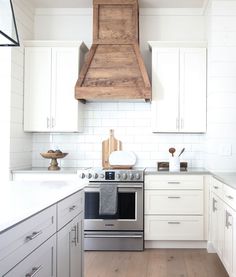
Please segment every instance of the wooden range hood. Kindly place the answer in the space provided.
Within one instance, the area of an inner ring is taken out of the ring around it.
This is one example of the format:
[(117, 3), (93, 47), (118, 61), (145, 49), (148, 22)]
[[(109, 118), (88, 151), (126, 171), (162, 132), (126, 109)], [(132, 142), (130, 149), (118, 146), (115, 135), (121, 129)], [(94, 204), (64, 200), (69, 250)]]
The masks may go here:
[(151, 100), (151, 87), (147, 72), (140, 52), (139, 45), (138, 0), (93, 0), (93, 43), (86, 60), (81, 70), (75, 89), (75, 98), (82, 101), (111, 100), (143, 99), (147, 101)]

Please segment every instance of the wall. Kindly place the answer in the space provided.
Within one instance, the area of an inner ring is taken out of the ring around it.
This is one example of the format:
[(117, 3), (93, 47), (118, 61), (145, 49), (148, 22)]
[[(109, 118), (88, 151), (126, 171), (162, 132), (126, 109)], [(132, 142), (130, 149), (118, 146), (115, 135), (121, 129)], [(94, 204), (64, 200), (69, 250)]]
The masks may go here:
[[(140, 29), (140, 45), (142, 54), (149, 73), (151, 72), (151, 55), (148, 46), (147, 41), (152, 40), (206, 40), (205, 21), (201, 11), (194, 9), (140, 9), (140, 17), (139, 21)], [(92, 41), (92, 9), (36, 9), (35, 18), (35, 39), (60, 39), (64, 40), (76, 39), (84, 41), (88, 45), (90, 45)]]
[(32, 5), (26, 0), (14, 0), (14, 7), (21, 47), (12, 48), (11, 77), (11, 124), (10, 147), (10, 167), (11, 169), (23, 167), (27, 167), (31, 166), (32, 162), (32, 134), (28, 134), (23, 132), (23, 76), (24, 56), (23, 41), (27, 39), (33, 39), (34, 13), (34, 9)]
[(209, 66), (208, 79), (208, 122), (207, 145), (206, 149), (207, 167), (214, 170), (236, 170), (236, 1), (212, 1), (212, 5), (208, 19), (209, 27), (209, 35), (208, 62)]
[(2, 184), (4, 180), (9, 179), (9, 163), (10, 163), (9, 159), (10, 143), (9, 139), (10, 135), (10, 97), (11, 77), (10, 79), (11, 71), (11, 48), (1, 47), (0, 52), (0, 78), (2, 101), (2, 105), (0, 111), (0, 115), (1, 137), (1, 143), (2, 147), (1, 151), (0, 170)]
[[(204, 143), (205, 135), (183, 134), (152, 134), (151, 129), (150, 103), (128, 103), (116, 102), (112, 103), (87, 103), (85, 109), (85, 129), (83, 134), (33, 134), (33, 166), (48, 166), (48, 160), (44, 160), (39, 153), (47, 150), (51, 148), (58, 148), (70, 154), (60, 162), (61, 164), (68, 167), (73, 166), (101, 166), (101, 144), (103, 140), (108, 138), (110, 128), (115, 129), (115, 134), (116, 138), (122, 140), (124, 150), (132, 150), (137, 154), (138, 160), (137, 166), (156, 166), (157, 161), (167, 160), (169, 156), (168, 152), (168, 148), (172, 146), (176, 147), (179, 152), (185, 146), (186, 151), (182, 158), (188, 161), (190, 166), (204, 166)], [(184, 15), (178, 10), (171, 13), (155, 13), (143, 10), (140, 17), (140, 40), (141, 50), (145, 58), (145, 62), (150, 73), (151, 62), (151, 53), (148, 51), (147, 40), (205, 40), (204, 16), (189, 13)], [(35, 39), (74, 39), (83, 40), (87, 43), (91, 43), (92, 33), (92, 25), (91, 10), (83, 10), (57, 9), (49, 10), (37, 9), (35, 19)]]

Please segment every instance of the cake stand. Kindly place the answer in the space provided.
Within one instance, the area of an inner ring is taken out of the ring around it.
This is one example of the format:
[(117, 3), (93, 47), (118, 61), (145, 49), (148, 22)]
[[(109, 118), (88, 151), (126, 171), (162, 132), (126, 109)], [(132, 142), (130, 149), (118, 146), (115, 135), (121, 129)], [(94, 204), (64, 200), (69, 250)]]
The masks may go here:
[(40, 153), (42, 157), (47, 159), (51, 159), (51, 162), (49, 168), (48, 166), (48, 170), (60, 170), (60, 167), (58, 165), (57, 159), (59, 159), (63, 158), (69, 154), (67, 153), (50, 153), (46, 152), (48, 153)]

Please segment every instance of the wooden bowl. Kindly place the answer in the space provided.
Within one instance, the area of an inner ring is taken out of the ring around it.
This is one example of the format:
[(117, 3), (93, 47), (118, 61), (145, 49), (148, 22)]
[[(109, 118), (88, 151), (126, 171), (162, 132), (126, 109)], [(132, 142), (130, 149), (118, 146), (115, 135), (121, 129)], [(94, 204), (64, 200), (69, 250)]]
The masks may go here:
[(45, 152), (47, 153), (40, 153), (40, 155), (44, 158), (48, 159), (52, 159), (63, 158), (69, 154), (67, 153), (51, 153)]
[(43, 158), (50, 159), (51, 159), (51, 162), (49, 168), (48, 166), (48, 170), (60, 170), (60, 167), (58, 165), (57, 159), (63, 158), (69, 154), (67, 153), (51, 153), (45, 152), (47, 153), (40, 153), (40, 154)]

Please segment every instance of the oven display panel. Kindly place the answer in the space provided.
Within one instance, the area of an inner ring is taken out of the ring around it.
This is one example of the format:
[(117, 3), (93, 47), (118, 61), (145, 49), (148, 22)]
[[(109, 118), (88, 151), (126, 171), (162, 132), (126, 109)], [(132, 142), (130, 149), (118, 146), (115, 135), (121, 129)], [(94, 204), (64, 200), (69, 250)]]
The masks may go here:
[(105, 174), (105, 180), (115, 180), (115, 172), (113, 171), (106, 171)]

